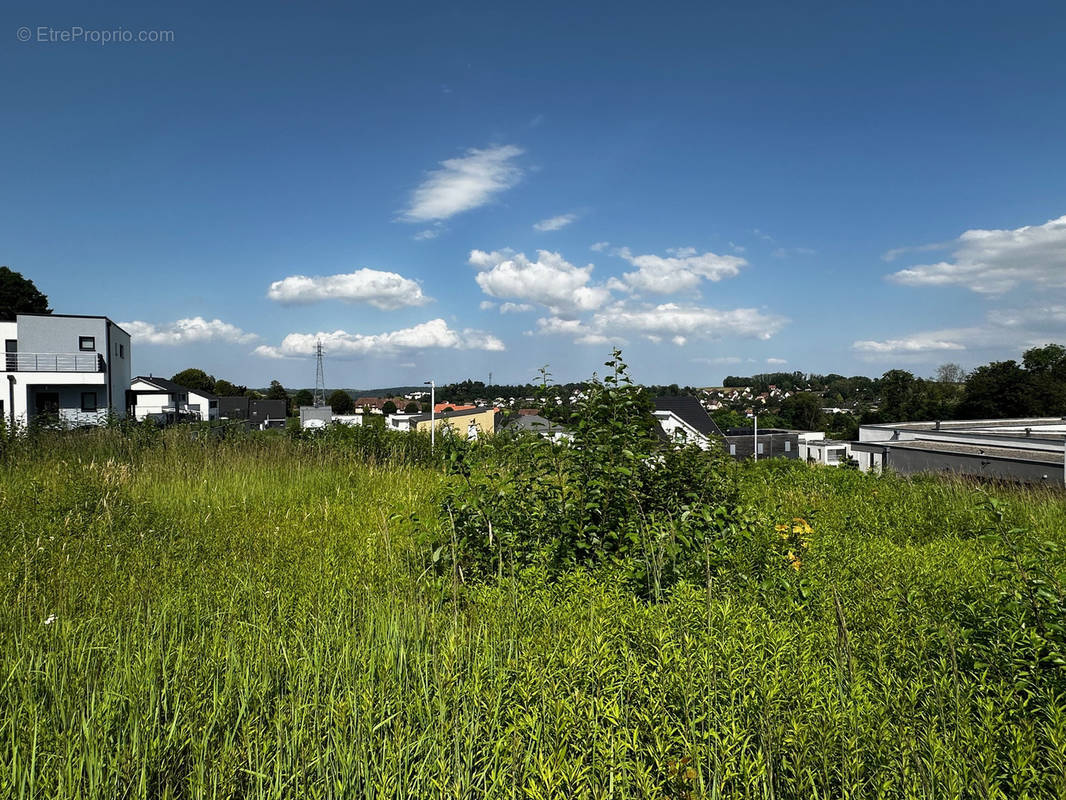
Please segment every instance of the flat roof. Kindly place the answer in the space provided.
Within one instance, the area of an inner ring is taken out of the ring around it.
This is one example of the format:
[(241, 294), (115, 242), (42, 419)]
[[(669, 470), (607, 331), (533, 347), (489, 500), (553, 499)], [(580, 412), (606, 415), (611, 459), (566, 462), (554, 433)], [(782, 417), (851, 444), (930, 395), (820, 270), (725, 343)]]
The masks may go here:
[[(490, 406), (486, 406), (457, 411), (445, 412), (438, 412), (432, 415), (434, 419), (443, 419), (471, 415), (488, 412), (496, 412), (497, 408)], [(416, 415), (412, 415), (406, 419), (417, 423), (423, 421), (430, 421), (432, 416), (428, 413), (423, 413)]]
[(1064, 453), (1050, 451), (1022, 449), (989, 445), (981, 445), (923, 440), (905, 440), (903, 441), (869, 442), (861, 444), (888, 448), (914, 450), (930, 452), (947, 453), (983, 458), (991, 458), (1003, 460), (1026, 461), (1063, 465)]
[(18, 316), (51, 317), (91, 319), (100, 319), (108, 322), (129, 336), (129, 332), (105, 315), (64, 314), (59, 313), (19, 312), (16, 312), (16, 322)]
[(932, 430), (949, 431), (985, 430), (992, 428), (1038, 428), (1044, 426), (1066, 426), (1066, 417), (1044, 417), (1040, 418), (1020, 418), (998, 419), (964, 420), (915, 421), (888, 423), (875, 423), (863, 424), (859, 427), (874, 428), (928, 431)]

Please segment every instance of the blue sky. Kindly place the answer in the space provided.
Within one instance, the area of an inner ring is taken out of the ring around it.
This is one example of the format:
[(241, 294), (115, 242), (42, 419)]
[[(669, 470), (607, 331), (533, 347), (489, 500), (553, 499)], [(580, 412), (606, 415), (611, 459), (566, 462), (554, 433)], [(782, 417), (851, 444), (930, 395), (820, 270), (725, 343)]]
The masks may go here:
[[(545, 363), (560, 380), (586, 378), (620, 342), (639, 381), (713, 385), (724, 376), (782, 369), (876, 375), (897, 366), (927, 375), (946, 360), (972, 366), (1048, 341), (1066, 342), (1066, 8), (1060, 4), (704, 4), (436, 4), (270, 3), (96, 4), (8, 3), (3, 12), (0, 261), (34, 279), (58, 312), (105, 314), (131, 328), (135, 371), (169, 374), (191, 365), (248, 385), (313, 383), (312, 342), (323, 335), (328, 385), (363, 387), (493, 377), (497, 382), (530, 380)], [(103, 41), (162, 30), (172, 42)]]

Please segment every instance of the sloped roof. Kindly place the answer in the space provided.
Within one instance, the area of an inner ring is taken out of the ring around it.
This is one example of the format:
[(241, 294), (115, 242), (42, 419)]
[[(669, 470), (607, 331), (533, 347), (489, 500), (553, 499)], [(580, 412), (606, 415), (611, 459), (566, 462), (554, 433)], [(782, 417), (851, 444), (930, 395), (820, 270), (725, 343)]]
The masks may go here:
[(210, 399), (217, 399), (216, 395), (204, 390), (195, 390), (180, 385), (168, 379), (151, 376), (137, 376), (132, 378), (131, 382), (142, 381), (153, 385), (164, 391), (171, 393), (192, 393)]
[(706, 436), (723, 436), (722, 432), (714, 421), (700, 403), (697, 398), (689, 396), (664, 396), (655, 398), (654, 402), (656, 411), (663, 411), (672, 413), (698, 432)]

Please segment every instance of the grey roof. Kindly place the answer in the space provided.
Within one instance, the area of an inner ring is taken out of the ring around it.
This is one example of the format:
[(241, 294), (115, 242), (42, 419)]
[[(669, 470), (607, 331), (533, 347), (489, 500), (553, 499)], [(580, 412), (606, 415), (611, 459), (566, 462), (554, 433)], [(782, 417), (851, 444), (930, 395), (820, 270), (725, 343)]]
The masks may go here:
[(137, 376), (132, 379), (131, 383), (135, 381), (141, 381), (152, 384), (165, 391), (172, 393), (193, 393), (211, 399), (217, 399), (216, 395), (206, 391), (190, 389), (180, 385), (168, 379), (151, 376)]
[(905, 440), (897, 441), (868, 442), (863, 444), (875, 445), (888, 449), (900, 449), (950, 453), (974, 457), (1050, 463), (1061, 465), (1063, 461), (1063, 453), (1054, 451), (1012, 448), (993, 445), (980, 445), (950, 442), (923, 440)]
[(701, 404), (697, 398), (689, 396), (665, 396), (655, 398), (654, 403), (657, 411), (667, 411), (673, 413), (698, 432), (706, 436), (723, 436), (722, 432)]
[(540, 415), (521, 415), (508, 425), (508, 429), (530, 431), (540, 433), (556, 433), (565, 432), (566, 428), (560, 425), (554, 423)]

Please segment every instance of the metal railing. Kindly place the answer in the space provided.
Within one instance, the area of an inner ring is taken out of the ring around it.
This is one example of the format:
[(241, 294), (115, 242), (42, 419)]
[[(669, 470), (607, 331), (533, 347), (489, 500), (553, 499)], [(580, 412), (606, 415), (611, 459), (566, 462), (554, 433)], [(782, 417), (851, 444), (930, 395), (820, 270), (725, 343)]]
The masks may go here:
[(97, 353), (20, 353), (5, 353), (3, 363), (6, 372), (71, 372), (92, 373), (105, 371), (105, 363), (102, 355)]

